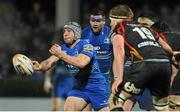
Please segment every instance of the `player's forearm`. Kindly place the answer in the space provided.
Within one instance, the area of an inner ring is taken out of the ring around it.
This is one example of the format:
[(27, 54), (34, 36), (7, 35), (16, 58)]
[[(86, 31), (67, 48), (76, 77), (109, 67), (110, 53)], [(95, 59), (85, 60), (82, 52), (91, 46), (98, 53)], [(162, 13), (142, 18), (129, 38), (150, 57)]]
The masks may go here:
[(119, 79), (121, 79), (122, 81), (123, 77), (124, 65), (124, 57), (123, 53), (120, 53), (121, 56), (119, 56), (116, 58), (114, 58), (113, 64), (113, 68), (114, 78)]
[(161, 46), (168, 54), (172, 56), (173, 55), (173, 51), (171, 47), (164, 41), (160, 38), (158, 39), (160, 40), (158, 40)]
[(43, 61), (40, 63), (41, 67), (41, 71), (46, 71), (53, 67), (54, 65), (54, 64), (50, 62), (45, 60), (46, 61)]
[(122, 36), (120, 35), (115, 35), (112, 39), (113, 47), (114, 61), (113, 60), (114, 77), (116, 77), (120, 79), (121, 81), (123, 78), (124, 63), (125, 50), (124, 52), (124, 40)]
[(87, 65), (86, 64), (84, 61), (86, 61), (82, 59), (77, 56), (78, 57), (68, 55), (62, 52), (59, 56), (60, 59), (68, 63), (77, 67), (82, 68)]

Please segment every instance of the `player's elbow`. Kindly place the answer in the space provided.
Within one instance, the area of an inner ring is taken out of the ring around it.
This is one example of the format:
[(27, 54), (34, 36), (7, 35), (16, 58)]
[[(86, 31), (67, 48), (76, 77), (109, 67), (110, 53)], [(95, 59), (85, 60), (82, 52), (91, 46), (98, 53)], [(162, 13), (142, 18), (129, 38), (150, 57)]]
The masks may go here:
[(81, 63), (78, 64), (79, 69), (80, 68), (83, 68), (87, 65), (85, 64), (81, 62)]

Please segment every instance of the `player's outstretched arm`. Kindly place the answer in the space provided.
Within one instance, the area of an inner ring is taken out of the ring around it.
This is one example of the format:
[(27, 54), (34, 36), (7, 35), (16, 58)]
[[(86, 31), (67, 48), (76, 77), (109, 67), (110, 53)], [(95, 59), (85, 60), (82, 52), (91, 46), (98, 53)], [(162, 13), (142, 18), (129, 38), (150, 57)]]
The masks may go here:
[(47, 59), (43, 61), (40, 63), (37, 61), (32, 61), (33, 65), (33, 69), (36, 71), (46, 71), (53, 67), (57, 62), (57, 61), (60, 59), (53, 55), (51, 56)]
[(174, 65), (178, 68), (180, 68), (180, 51), (173, 51), (172, 61)]
[(172, 56), (172, 60), (173, 64), (175, 64), (179, 69), (180, 67), (180, 60), (177, 58), (180, 57), (180, 51), (173, 51), (172, 49), (163, 39), (159, 38), (158, 41), (162, 47), (166, 52)]

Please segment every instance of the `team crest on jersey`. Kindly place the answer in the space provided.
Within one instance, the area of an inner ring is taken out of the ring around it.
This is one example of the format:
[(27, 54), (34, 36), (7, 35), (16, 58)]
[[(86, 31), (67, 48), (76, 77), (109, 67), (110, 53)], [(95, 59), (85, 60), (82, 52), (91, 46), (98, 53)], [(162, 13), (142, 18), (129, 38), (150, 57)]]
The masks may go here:
[(87, 44), (83, 46), (83, 50), (93, 51), (91, 50), (93, 50), (93, 46), (91, 44)]
[(104, 43), (110, 43), (110, 42), (109, 38), (108, 38), (104, 40)]

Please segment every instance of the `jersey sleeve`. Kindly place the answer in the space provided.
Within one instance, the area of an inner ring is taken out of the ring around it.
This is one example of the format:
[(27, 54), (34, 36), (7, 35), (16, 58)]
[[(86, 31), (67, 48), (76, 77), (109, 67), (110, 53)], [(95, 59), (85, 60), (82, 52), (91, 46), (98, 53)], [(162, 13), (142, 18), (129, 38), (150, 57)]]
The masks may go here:
[(93, 56), (94, 50), (92, 45), (90, 44), (87, 44), (83, 45), (83, 51), (82, 49), (81, 54), (84, 54), (90, 57), (91, 59)]

